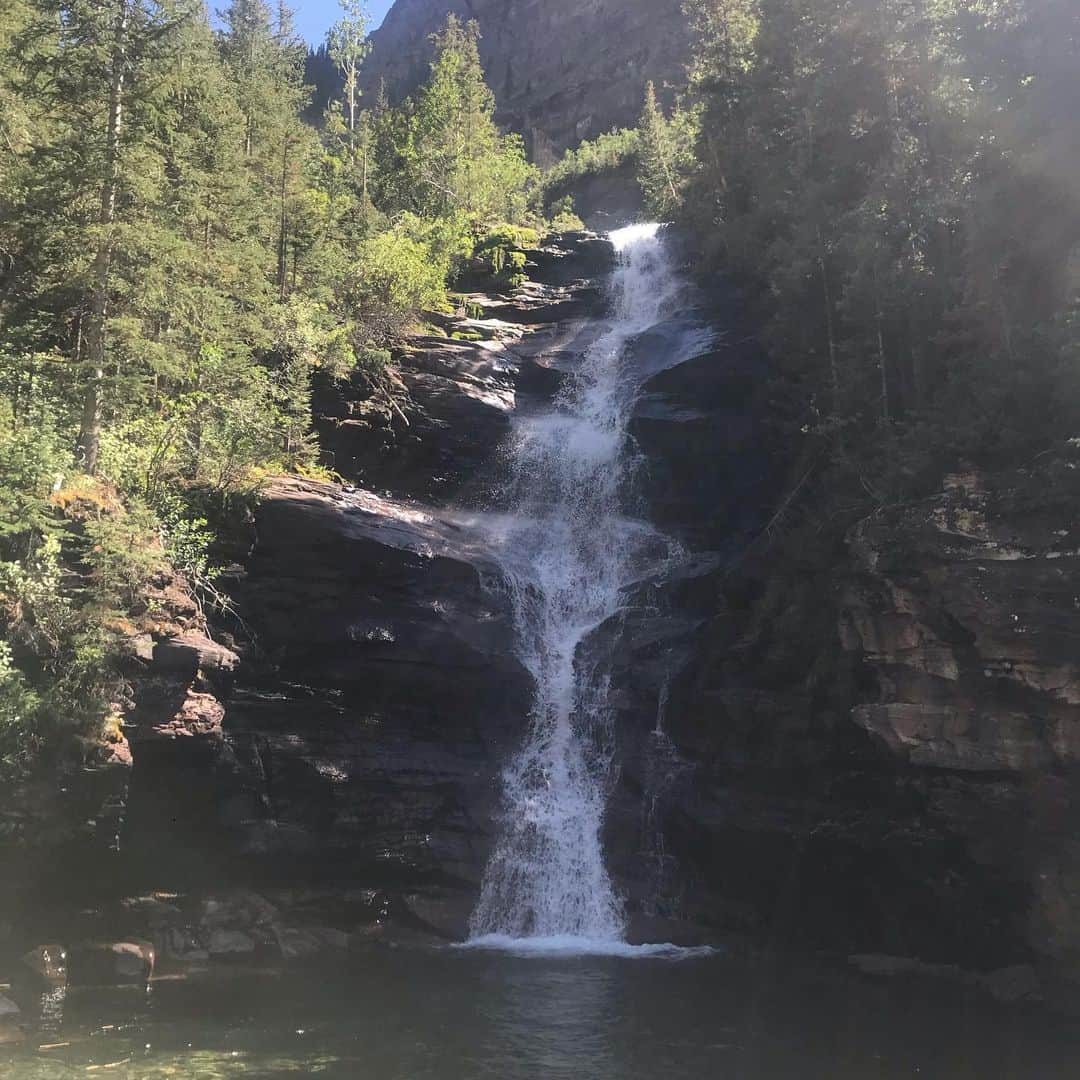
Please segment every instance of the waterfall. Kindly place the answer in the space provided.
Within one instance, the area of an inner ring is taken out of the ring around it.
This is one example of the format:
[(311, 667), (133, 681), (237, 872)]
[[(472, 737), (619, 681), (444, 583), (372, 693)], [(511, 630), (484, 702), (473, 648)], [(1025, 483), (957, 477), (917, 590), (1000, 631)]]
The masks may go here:
[(613, 777), (613, 740), (604, 649), (594, 647), (593, 633), (620, 613), (628, 587), (660, 569), (676, 555), (678, 545), (632, 515), (636, 461), (627, 430), (640, 385), (628, 352), (633, 340), (672, 313), (682, 288), (656, 225), (641, 225), (611, 233), (619, 260), (611, 282), (612, 314), (604, 332), (585, 353), (574, 376), (549, 410), (519, 417), (511, 449), (506, 511), (490, 529), (512, 597), (519, 655), (536, 681), (535, 700), (526, 742), (504, 772), (500, 831), (470, 925), (473, 939), (622, 941), (624, 909), (606, 869), (601, 835), (606, 804)]

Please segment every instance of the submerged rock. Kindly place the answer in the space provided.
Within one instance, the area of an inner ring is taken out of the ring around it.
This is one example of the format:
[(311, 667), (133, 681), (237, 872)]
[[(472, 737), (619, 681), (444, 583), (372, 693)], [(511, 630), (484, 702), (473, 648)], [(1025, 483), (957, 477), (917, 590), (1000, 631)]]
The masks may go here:
[(56, 943), (36, 947), (23, 955), (21, 959), (21, 971), (51, 985), (64, 985), (67, 981), (67, 950)]
[(987, 973), (968, 970), (953, 964), (937, 964), (906, 957), (868, 954), (849, 956), (849, 963), (863, 974), (878, 978), (912, 978), (941, 980), (980, 989), (1002, 1003), (1014, 1003), (1022, 1001), (1040, 1001), (1043, 997), (1042, 983), (1034, 967), (1030, 965), (1016, 965)]
[(69, 984), (73, 987), (109, 986), (120, 984), (147, 984), (154, 975), (156, 959), (156, 952), (152, 943), (139, 941), (102, 943), (82, 943), (71, 947), (68, 951)]
[(461, 942), (468, 938), (470, 917), (475, 906), (475, 896), (470, 892), (437, 889), (409, 895), (404, 898), (404, 905), (409, 914), (426, 929), (447, 940)]

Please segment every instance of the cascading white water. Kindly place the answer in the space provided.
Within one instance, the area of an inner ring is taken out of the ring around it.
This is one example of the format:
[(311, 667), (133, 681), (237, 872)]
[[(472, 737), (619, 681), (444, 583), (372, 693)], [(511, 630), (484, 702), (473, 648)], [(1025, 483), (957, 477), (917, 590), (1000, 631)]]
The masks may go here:
[(601, 832), (612, 771), (610, 711), (604, 661), (585, 646), (591, 634), (621, 611), (625, 590), (672, 558), (677, 546), (645, 523), (628, 515), (635, 462), (628, 445), (628, 423), (639, 387), (627, 354), (631, 341), (671, 314), (681, 289), (657, 225), (641, 225), (610, 234), (620, 259), (611, 284), (613, 314), (606, 332), (588, 349), (574, 378), (549, 411), (520, 418), (511, 454), (509, 509), (492, 538), (511, 588), (520, 656), (536, 680), (536, 697), (527, 741), (505, 772), (501, 833), (485, 875), (481, 896), (470, 925), (474, 941), (560, 941), (621, 942), (624, 928), (623, 908), (605, 866)]

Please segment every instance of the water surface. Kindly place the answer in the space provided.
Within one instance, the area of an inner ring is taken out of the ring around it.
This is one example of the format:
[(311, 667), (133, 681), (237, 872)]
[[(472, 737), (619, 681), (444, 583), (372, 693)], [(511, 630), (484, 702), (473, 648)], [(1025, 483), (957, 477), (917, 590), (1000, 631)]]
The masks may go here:
[(835, 972), (736, 961), (724, 955), (680, 961), (608, 957), (521, 957), (479, 950), (376, 949), (351, 956), (339, 970), (156, 983), (150, 991), (73, 994), (36, 1039), (53, 1048), (0, 1059), (0, 1076), (16, 1080), (103, 1076), (156, 1080), (163, 1077), (203, 1078), (319, 1076), (371, 1080), (869, 1080), (920, 1077), (938, 1080), (1055, 1080), (1080, 1075), (1080, 1044), (1068, 1023), (1028, 1009), (999, 1006), (978, 994), (938, 982), (877, 983)]

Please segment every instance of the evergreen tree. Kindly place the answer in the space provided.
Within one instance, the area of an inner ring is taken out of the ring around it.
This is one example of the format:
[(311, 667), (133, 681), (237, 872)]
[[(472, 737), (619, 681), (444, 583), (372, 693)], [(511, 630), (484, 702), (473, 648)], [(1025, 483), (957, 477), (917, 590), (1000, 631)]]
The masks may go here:
[(649, 213), (662, 220), (670, 220), (682, 205), (684, 187), (693, 166), (694, 118), (678, 107), (670, 121), (666, 118), (657, 98), (654, 83), (647, 84), (644, 108), (639, 127), (640, 132), (638, 177)]
[[(815, 407), (841, 423), (847, 453), (861, 440), (866, 461), (900, 431), (920, 432), (920, 458), (928, 455), (927, 432), (975, 457), (1053, 430), (1064, 435), (1077, 422), (1063, 332), (1076, 302), (1075, 260), (1080, 238), (1080, 201), (1066, 178), (1078, 168), (1076, 110), (1065, 116), (1075, 83), (1079, 12), (1069, 3), (966, 4), (956, 0), (687, 0), (698, 39), (691, 76), (701, 106), (696, 161), (683, 212), (710, 255), (761, 283), (769, 341), (813, 390)], [(653, 149), (648, 183), (659, 189), (661, 131), (656, 116), (645, 116)]]
[(396, 168), (395, 190), (387, 193), (400, 205), (424, 216), (446, 219), (460, 212), (476, 226), (489, 226), (502, 221), (516, 223), (524, 218), (528, 207), (525, 192), (534, 174), (526, 159), (523, 141), (519, 136), (501, 134), (495, 122), (495, 99), (485, 82), (479, 55), (479, 29), (476, 23), (463, 24), (451, 14), (444, 29), (434, 37), (435, 53), (429, 78), (411, 104), (393, 118), (387, 137), (394, 147), (393, 163)]
[[(445, 306), (449, 282), (496, 226), (526, 217), (531, 177), (520, 141), (500, 134), (478, 59), (475, 29), (449, 23), (427, 88), (399, 109), (379, 96), (366, 111), (360, 107), (358, 73), (365, 48), (363, 7), (350, 2), (330, 44), (342, 76), (342, 95), (318, 132), (305, 120), (310, 98), (303, 76), (307, 51), (297, 39), (288, 9), (259, 0), (233, 0), (216, 31), (201, 0), (11, 0), (0, 12), (0, 772), (25, 767), (40, 753), (63, 751), (70, 732), (99, 732), (119, 686), (118, 630), (149, 602), (145, 590), (171, 560), (203, 598), (215, 598), (205, 512), (255, 488), (262, 473), (313, 468), (319, 452), (311, 417), (313, 377), (343, 378), (362, 365), (373, 388), (383, 379), (390, 345), (427, 309)], [(498, 242), (517, 243), (518, 230), (501, 229)]]

